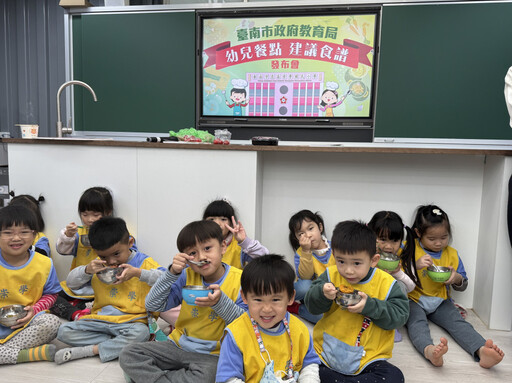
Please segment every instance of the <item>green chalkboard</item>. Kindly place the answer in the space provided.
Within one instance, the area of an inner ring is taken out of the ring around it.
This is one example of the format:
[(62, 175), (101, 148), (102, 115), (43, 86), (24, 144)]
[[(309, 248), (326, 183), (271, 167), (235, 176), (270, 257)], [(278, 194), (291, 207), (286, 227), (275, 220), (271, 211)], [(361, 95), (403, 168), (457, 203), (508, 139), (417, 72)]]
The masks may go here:
[(75, 96), (75, 129), (89, 131), (146, 132), (166, 132), (195, 126), (195, 15), (192, 10), (187, 12), (173, 12), (81, 15), (73, 17), (73, 78), (87, 83), (94, 89), (99, 102), (94, 102), (89, 92), (78, 86), (74, 86)]
[(487, 139), (512, 140), (512, 132), (504, 99), (504, 78), (512, 62), (512, 3), (477, 3), (383, 6), (383, 12), (375, 128), (375, 137), (423, 138)]

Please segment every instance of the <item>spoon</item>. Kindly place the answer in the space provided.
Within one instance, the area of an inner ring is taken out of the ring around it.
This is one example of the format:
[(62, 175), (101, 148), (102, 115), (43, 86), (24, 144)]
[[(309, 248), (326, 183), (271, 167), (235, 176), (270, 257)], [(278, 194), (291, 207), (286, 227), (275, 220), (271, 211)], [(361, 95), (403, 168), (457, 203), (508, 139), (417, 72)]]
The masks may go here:
[(202, 266), (210, 263), (210, 261), (198, 261), (200, 262), (196, 261), (190, 260), (188, 262), (195, 265), (200, 266)]

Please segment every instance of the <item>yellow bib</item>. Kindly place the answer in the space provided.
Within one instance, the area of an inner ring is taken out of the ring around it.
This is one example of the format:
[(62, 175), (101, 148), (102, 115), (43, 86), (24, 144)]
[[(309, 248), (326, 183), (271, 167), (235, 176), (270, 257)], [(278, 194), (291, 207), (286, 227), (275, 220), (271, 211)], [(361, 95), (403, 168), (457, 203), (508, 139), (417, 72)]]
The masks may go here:
[[(236, 343), (243, 356), (244, 371), (245, 383), (257, 383), (261, 380), (265, 366), (249, 315), (247, 312), (227, 326), (231, 332)], [(270, 335), (260, 330), (260, 334), (265, 348), (274, 362), (274, 371), (287, 371), (287, 364), (290, 358), (290, 337), (286, 331), (279, 335)], [(298, 319), (294, 316), (290, 314), (289, 324), (293, 345), (293, 370), (299, 372), (302, 368), (302, 363), (307, 353), (310, 343), (310, 336), (309, 331), (305, 325)], [(263, 356), (268, 363), (268, 357), (265, 352)]]
[[(183, 300), (178, 318), (175, 325), (175, 328), (169, 336), (179, 347), (180, 337), (184, 334), (190, 337), (208, 341), (217, 341), (217, 347), (210, 353), (218, 355), (220, 348), (220, 343), (226, 323), (211, 307), (202, 307), (189, 305)], [(240, 280), (242, 271), (234, 267), (229, 267), (227, 273), (219, 288), (235, 303), (240, 293)], [(186, 285), (203, 285), (202, 276), (191, 269), (192, 268), (186, 268)]]
[[(313, 338), (315, 350), (326, 365), (332, 368), (326, 360), (324, 353), (324, 333), (329, 335), (349, 346), (356, 346), (358, 335), (362, 331), (364, 316), (341, 309), (333, 300), (331, 308), (323, 316), (314, 327)], [(394, 330), (385, 330), (375, 325), (371, 322), (368, 328), (363, 331), (360, 340), (360, 345), (365, 349), (358, 365), (351, 374), (358, 374), (369, 363), (378, 359), (387, 359), (391, 357), (394, 343)], [(395, 281), (393, 277), (385, 272), (375, 268), (369, 279), (361, 283), (350, 286), (365, 293), (370, 297), (385, 301)], [(332, 266), (327, 269), (329, 280), (337, 287), (341, 285), (350, 285), (339, 273), (336, 266)]]
[(47, 237), (46, 236), (43, 232), (37, 232), (34, 240), (32, 245), (35, 246), (38, 241), (43, 237)]
[(87, 265), (91, 261), (97, 257), (96, 251), (92, 249), (90, 245), (88, 240), (88, 236), (89, 228), (80, 226), (78, 228), (78, 236), (79, 236), (77, 245), (76, 254), (73, 259), (71, 266), (71, 270), (78, 266)]
[[(19, 304), (27, 306), (32, 306), (43, 296), (44, 287), (52, 269), (52, 260), (49, 258), (34, 251), (28, 264), (21, 268), (15, 269), (7, 269), (0, 263), (0, 306), (4, 306), (14, 304)], [(0, 340), (0, 344), (4, 343), (28, 325), (30, 322), (23, 327), (14, 331), (5, 338)]]
[[(313, 255), (312, 260), (313, 258), (313, 262), (315, 277), (316, 277), (320, 276), (327, 268), (336, 264), (335, 259), (331, 251), (331, 255), (327, 263), (325, 264), (321, 262)], [(297, 250), (297, 254), (302, 257), (302, 249), (300, 246)]]
[[(104, 321), (114, 323), (124, 323), (133, 321), (147, 323), (147, 312), (145, 306), (145, 299), (151, 287), (146, 283), (135, 277), (122, 283), (115, 285), (109, 285), (102, 282), (98, 279), (96, 275), (93, 275), (91, 282), (92, 287), (94, 291), (94, 303), (90, 315), (83, 316), (80, 320), (87, 319), (91, 319)], [(146, 257), (138, 268), (146, 270), (158, 269), (159, 264), (149, 257)], [(118, 310), (118, 312), (109, 314), (102, 312), (105, 307), (109, 310)], [(143, 256), (139, 252), (136, 256)]]
[(233, 266), (239, 269), (243, 269), (243, 265), (241, 263), (241, 248), (236, 240), (233, 235), (231, 242), (227, 248), (222, 258), (223, 263), (225, 263), (231, 266)]
[[(416, 286), (414, 290), (408, 294), (408, 297), (415, 302), (419, 302), (419, 300), (422, 295), (427, 296), (439, 297), (443, 299), (448, 299), (448, 290), (445, 284), (432, 281), (427, 274), (427, 268), (424, 268), (418, 271), (418, 273), (422, 288)], [(459, 264), (458, 252), (453, 248), (449, 246), (443, 250), (439, 259), (432, 258), (435, 265), (444, 267), (451, 266), (457, 271)], [(415, 261), (427, 254), (420, 244), (418, 240), (416, 240), (415, 255)]]

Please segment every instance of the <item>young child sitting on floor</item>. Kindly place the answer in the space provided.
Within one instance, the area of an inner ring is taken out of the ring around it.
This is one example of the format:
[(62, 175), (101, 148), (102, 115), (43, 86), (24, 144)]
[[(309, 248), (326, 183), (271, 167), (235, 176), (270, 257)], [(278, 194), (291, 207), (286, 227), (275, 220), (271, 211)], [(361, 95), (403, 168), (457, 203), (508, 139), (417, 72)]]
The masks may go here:
[[(124, 348), (120, 357), (120, 364), (127, 377), (138, 383), (149, 382), (190, 382), (207, 383), (215, 381), (220, 343), (225, 326), (244, 313), (246, 309), (240, 294), (240, 279), (242, 271), (222, 262), (222, 256), (226, 247), (220, 227), (214, 221), (195, 221), (185, 226), (178, 235), (177, 244), (180, 253), (176, 254), (168, 271), (160, 277), (146, 298), (146, 308), (151, 311), (164, 311), (181, 304), (181, 308), (175, 328), (169, 336), (171, 342), (149, 342), (130, 345)], [(187, 303), (182, 297), (182, 290), (186, 285), (203, 286), (211, 290), (206, 297), (196, 297), (193, 304)]]
[[(94, 302), (90, 314), (83, 316), (77, 321), (63, 324), (59, 330), (57, 338), (61, 341), (74, 347), (58, 350), (55, 356), (55, 362), (59, 364), (76, 359), (99, 355), (101, 362), (106, 362), (117, 358), (122, 349), (126, 344), (148, 340), (150, 335), (144, 300), (151, 287), (165, 270), (147, 255), (131, 249), (134, 239), (130, 235), (123, 219), (111, 217), (103, 217), (91, 225), (89, 232), (90, 243), (98, 256), (86, 265), (78, 266), (69, 273), (67, 280), (68, 286), (73, 289), (90, 283), (94, 292)], [(119, 267), (124, 269), (117, 277), (117, 281), (112, 284), (107, 284), (98, 279), (97, 273), (110, 267)]]
[[(408, 299), (392, 276), (376, 267), (380, 257), (376, 252), (376, 235), (366, 224), (356, 221), (344, 221), (337, 224), (330, 241), (337, 265), (329, 267), (312, 285), (305, 298), (305, 303), (312, 314), (325, 314), (315, 325), (313, 335), (315, 349), (322, 360), (320, 371), (321, 380), (327, 382), (356, 382), (360, 381), (375, 382), (385, 380), (389, 382), (404, 382), (402, 371), (385, 360), (391, 358), (394, 341), (394, 330), (406, 323), (409, 312)], [(339, 289), (357, 291), (361, 299), (358, 303), (342, 308), (335, 302)]]
[(256, 383), (262, 381), (277, 381), (274, 377), (290, 383), (304, 381), (309, 383), (320, 382), (318, 371), (320, 360), (313, 347), (312, 338), (306, 325), (299, 319), (287, 313), (287, 307), (294, 302), (294, 287), (295, 274), (293, 268), (280, 255), (270, 254), (255, 259), (245, 267), (241, 277), (242, 296), (248, 307), (248, 311), (226, 327), (226, 334), (222, 343), (217, 370), (216, 382), (239, 383), (237, 382)]
[(0, 364), (14, 364), (32, 361), (53, 360), (55, 353), (55, 345), (49, 343), (56, 337), (60, 322), (59, 318), (46, 312), (54, 303), (61, 288), (57, 276), (52, 260), (48, 257), (37, 252), (32, 246), (38, 226), (35, 214), (27, 206), (13, 205), (0, 209), (0, 306), (17, 305), (22, 305), (26, 315), (16, 321), (14, 325), (8, 326), (0, 325)]

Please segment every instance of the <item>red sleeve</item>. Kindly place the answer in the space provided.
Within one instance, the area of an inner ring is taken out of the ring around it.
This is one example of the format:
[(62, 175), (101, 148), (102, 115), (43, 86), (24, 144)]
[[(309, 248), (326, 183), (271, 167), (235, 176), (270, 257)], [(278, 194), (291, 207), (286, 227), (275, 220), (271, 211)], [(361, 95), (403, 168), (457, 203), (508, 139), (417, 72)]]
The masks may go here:
[(57, 292), (56, 294), (52, 294), (44, 295), (33, 305), (34, 314), (40, 313), (38, 312), (44, 311), (52, 307), (56, 301), (58, 294)]

